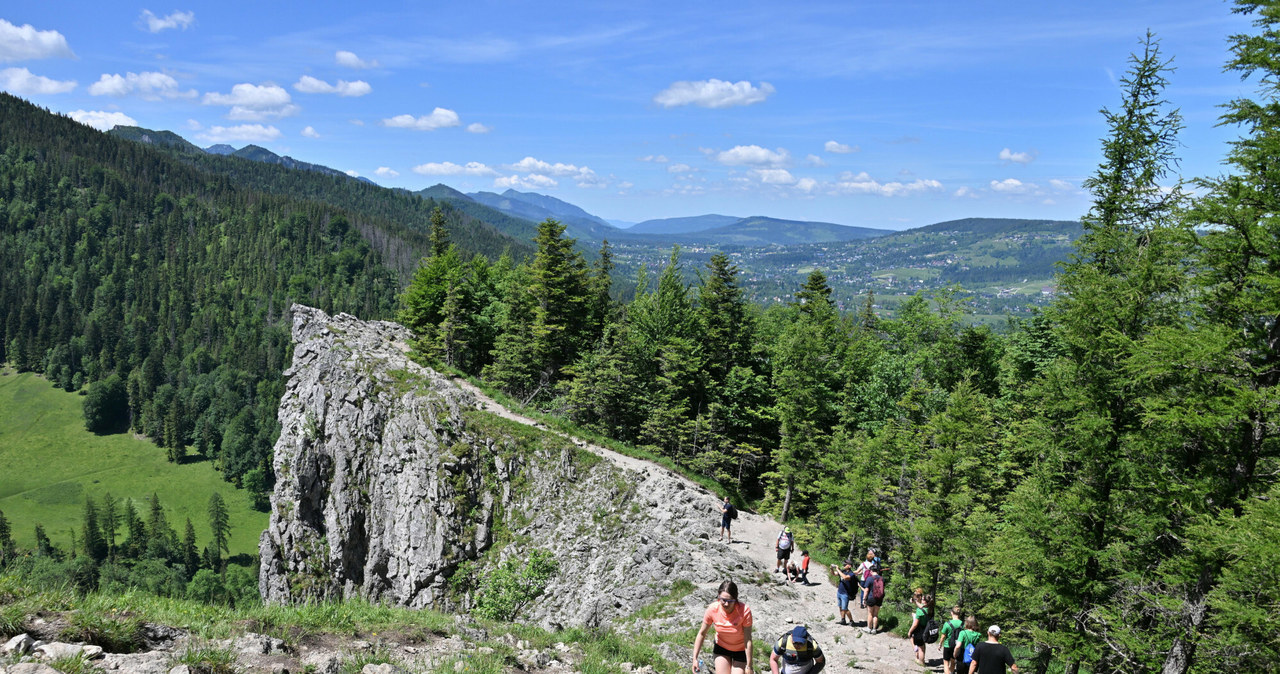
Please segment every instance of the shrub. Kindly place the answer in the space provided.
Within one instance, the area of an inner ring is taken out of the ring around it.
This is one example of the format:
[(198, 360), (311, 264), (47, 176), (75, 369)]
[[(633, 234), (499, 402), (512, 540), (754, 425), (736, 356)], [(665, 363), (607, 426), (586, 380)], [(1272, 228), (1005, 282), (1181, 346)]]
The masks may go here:
[(544, 592), (548, 583), (558, 569), (558, 563), (548, 551), (535, 550), (524, 565), (517, 559), (508, 559), (481, 581), (477, 600), (476, 613), (483, 618), (508, 622), (515, 620), (521, 611)]

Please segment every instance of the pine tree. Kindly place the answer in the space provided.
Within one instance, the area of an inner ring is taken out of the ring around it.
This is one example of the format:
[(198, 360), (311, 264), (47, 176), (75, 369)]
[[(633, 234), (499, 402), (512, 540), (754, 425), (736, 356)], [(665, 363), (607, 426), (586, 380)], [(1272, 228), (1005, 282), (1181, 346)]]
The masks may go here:
[(214, 492), (210, 497), (208, 505), (208, 513), (214, 553), (229, 552), (228, 544), (230, 531), (229, 515), (224, 501), (218, 492)]
[(120, 526), (120, 515), (118, 502), (108, 491), (104, 496), (99, 512), (103, 534), (107, 545), (108, 559), (117, 557), (116, 539)]
[(200, 554), (197, 546), (195, 530), (190, 518), (188, 517), (186, 521), (184, 533), (181, 545), (182, 559), (186, 578), (189, 580), (193, 577), (200, 566)]
[(39, 557), (60, 558), (60, 554), (47, 535), (43, 527), (39, 522), (34, 525), (34, 536), (36, 543), (36, 552)]
[(92, 499), (86, 498), (83, 514), (81, 542), (83, 552), (95, 562), (100, 562), (106, 559), (107, 553), (107, 545), (98, 521), (97, 509)]

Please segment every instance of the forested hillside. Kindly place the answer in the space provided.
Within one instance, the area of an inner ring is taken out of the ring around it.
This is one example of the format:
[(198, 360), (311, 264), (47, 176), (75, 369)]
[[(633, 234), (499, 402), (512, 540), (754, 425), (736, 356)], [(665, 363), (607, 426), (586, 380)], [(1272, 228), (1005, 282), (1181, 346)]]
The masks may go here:
[[(35, 370), (69, 392), (89, 385), (85, 419), (92, 431), (131, 429), (156, 441), (176, 460), (190, 450), (211, 458), (227, 478), (263, 494), (271, 487), (269, 452), (278, 431), (275, 416), (289, 347), (285, 310), (295, 301), (370, 318), (392, 317), (402, 275), (430, 248), (426, 222), (433, 203), (354, 181), (227, 157), (175, 153), (103, 134), (7, 95), (0, 95), (0, 278), (0, 358), (23, 370)], [(440, 220), (469, 251), (500, 252), (521, 247), (497, 233), (447, 216)]]
[[(955, 603), (985, 619), (996, 616), (1034, 649), (1033, 671), (1269, 671), (1280, 656), (1273, 615), (1280, 604), (1280, 488), (1280, 272), (1276, 223), (1280, 194), (1269, 168), (1280, 145), (1273, 87), (1263, 106), (1248, 100), (1232, 102), (1225, 120), (1240, 123), (1246, 136), (1229, 151), (1234, 176), (1200, 183), (1200, 199), (1169, 187), (1182, 120), (1163, 98), (1169, 66), (1150, 37), (1145, 52), (1134, 57), (1118, 111), (1103, 113), (1111, 130), (1096, 174), (1083, 184), (1096, 198), (1058, 279), (1061, 296), (1006, 336), (966, 326), (954, 294), (910, 298), (891, 320), (878, 317), (870, 293), (859, 311), (838, 312), (827, 276), (814, 270), (785, 304), (762, 310), (745, 299), (739, 270), (725, 253), (714, 254), (694, 286), (686, 285), (677, 251), (655, 280), (641, 277), (635, 299), (624, 307), (608, 300), (610, 255), (590, 268), (554, 220), (541, 224), (533, 261), (513, 267), (469, 266), (455, 250), (441, 245), (414, 277), (400, 318), (418, 334), (420, 357), (479, 375), (518, 400), (654, 453), (709, 478), (793, 524), (801, 541), (856, 560), (871, 546), (889, 560), (890, 598), (904, 604), (916, 587), (935, 597), (940, 611)], [(1274, 31), (1264, 39), (1239, 38), (1232, 67), (1280, 76)], [(956, 238), (946, 222), (919, 241), (924, 251)], [(1274, 30), (1269, 13), (1259, 23)]]

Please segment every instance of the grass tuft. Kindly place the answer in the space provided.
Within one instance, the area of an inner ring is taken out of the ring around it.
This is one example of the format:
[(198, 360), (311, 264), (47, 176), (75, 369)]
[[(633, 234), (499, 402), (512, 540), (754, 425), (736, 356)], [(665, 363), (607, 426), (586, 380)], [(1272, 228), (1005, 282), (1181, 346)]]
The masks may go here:
[(50, 662), (49, 666), (63, 674), (90, 674), (97, 671), (94, 667), (90, 665), (88, 660), (83, 653), (79, 653), (73, 656), (57, 658)]
[(390, 651), (380, 644), (371, 649), (352, 653), (343, 659), (340, 669), (340, 674), (359, 674), (366, 665), (395, 664)]
[(170, 666), (184, 665), (188, 666), (194, 674), (237, 674), (238, 668), (235, 651), (229, 647), (221, 648), (205, 645), (189, 647), (170, 661)]

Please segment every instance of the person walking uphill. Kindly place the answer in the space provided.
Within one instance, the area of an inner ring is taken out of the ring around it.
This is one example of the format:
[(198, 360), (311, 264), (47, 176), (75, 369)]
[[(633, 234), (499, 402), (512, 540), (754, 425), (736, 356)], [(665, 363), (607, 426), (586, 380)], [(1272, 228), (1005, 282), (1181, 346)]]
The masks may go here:
[(726, 496), (721, 505), (721, 512), (722, 516), (721, 523), (721, 540), (728, 536), (728, 542), (732, 544), (732, 534), (731, 530), (732, 520), (737, 519), (737, 511), (736, 507), (732, 505), (728, 496)]
[(704, 612), (703, 620), (694, 642), (691, 671), (695, 674), (700, 674), (699, 658), (708, 628), (715, 627), (715, 639), (713, 647), (714, 659), (714, 672), (705, 674), (749, 674), (752, 670), (752, 632), (753, 618), (750, 608), (738, 600), (738, 590), (734, 581), (724, 581), (719, 588), (717, 600), (711, 603)]
[(804, 626), (797, 626), (791, 632), (783, 634), (777, 641), (770, 656), (770, 666), (771, 674), (817, 674), (826, 666), (825, 658), (821, 649), (811, 637)]
[(775, 544), (775, 548), (777, 555), (777, 562), (775, 566), (774, 572), (782, 571), (785, 572), (786, 564), (790, 557), (794, 544), (794, 537), (789, 527), (785, 527), (778, 537)]
[(992, 625), (987, 632), (987, 641), (976, 645), (973, 654), (973, 661), (969, 669), (969, 674), (1005, 674), (1007, 665), (1015, 674), (1019, 673), (1019, 669), (1011, 653), (1007, 647), (999, 642), (1001, 630), (998, 626)]

